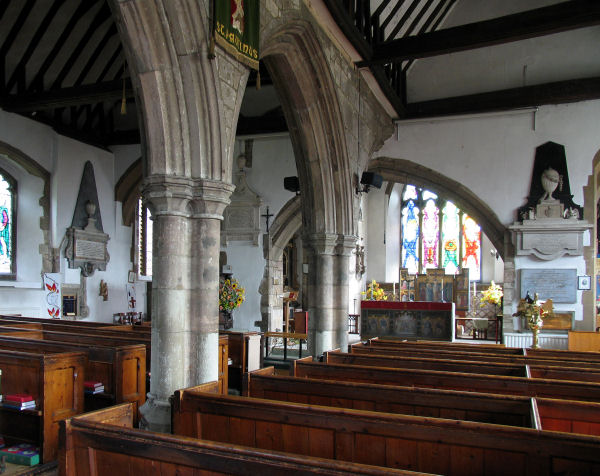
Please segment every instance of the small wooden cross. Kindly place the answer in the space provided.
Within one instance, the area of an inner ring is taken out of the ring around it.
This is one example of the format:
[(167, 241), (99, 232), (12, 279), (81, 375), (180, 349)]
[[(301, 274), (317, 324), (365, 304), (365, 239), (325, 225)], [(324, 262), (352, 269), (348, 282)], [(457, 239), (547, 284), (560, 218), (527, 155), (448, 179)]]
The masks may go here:
[(270, 218), (274, 216), (274, 215), (269, 213), (269, 207), (267, 206), (266, 210), (266, 214), (260, 215), (265, 218), (266, 222), (266, 228), (267, 234), (269, 231), (269, 224)]

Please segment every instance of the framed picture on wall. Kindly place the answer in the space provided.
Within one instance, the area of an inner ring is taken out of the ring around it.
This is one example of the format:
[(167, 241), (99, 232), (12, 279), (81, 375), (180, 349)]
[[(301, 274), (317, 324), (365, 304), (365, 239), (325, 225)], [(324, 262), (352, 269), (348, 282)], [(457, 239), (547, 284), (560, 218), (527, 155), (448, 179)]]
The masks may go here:
[(578, 290), (590, 290), (591, 288), (591, 276), (587, 275), (582, 275), (584, 276), (578, 276)]

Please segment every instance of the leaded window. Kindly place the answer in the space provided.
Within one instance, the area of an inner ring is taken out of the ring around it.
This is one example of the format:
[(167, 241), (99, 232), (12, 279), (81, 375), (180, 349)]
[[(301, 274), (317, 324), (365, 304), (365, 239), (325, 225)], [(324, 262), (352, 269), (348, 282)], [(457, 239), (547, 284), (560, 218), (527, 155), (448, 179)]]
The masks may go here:
[(152, 236), (153, 224), (150, 210), (145, 206), (143, 205), (141, 197), (138, 202), (137, 210), (138, 224), (138, 272), (139, 276), (152, 277)]
[(10, 175), (5, 172), (0, 170), (0, 278), (9, 278), (14, 279), (16, 276), (16, 254), (15, 229), (16, 215), (15, 211), (16, 191), (16, 182)]
[(402, 245), (401, 258), (403, 268), (407, 268), (410, 274), (424, 273), (429, 268), (444, 268), (446, 274), (457, 274), (461, 268), (469, 268), (470, 280), (480, 280), (481, 272), (481, 229), (475, 221), (449, 201), (440, 199), (436, 194), (407, 184), (402, 197), (402, 236), (401, 241)]

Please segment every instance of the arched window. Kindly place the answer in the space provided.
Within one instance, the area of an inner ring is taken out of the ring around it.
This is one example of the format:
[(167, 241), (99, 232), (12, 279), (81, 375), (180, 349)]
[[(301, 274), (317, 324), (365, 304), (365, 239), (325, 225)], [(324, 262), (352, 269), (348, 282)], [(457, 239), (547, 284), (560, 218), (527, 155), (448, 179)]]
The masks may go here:
[(137, 211), (136, 209), (138, 234), (137, 247), (138, 276), (150, 278), (152, 277), (152, 227), (153, 223), (151, 217), (151, 213), (149, 209), (143, 205), (141, 198), (138, 201)]
[(481, 229), (475, 221), (456, 207), (452, 202), (440, 199), (437, 195), (429, 191), (420, 189), (412, 185), (407, 185), (403, 193), (401, 225), (402, 225), (401, 254), (402, 267), (407, 268), (410, 274), (425, 273), (425, 269), (444, 267), (446, 274), (456, 274), (462, 268), (469, 268), (470, 279), (477, 281), (481, 276)]
[(16, 181), (7, 173), (0, 169), (0, 279), (16, 279), (16, 226)]

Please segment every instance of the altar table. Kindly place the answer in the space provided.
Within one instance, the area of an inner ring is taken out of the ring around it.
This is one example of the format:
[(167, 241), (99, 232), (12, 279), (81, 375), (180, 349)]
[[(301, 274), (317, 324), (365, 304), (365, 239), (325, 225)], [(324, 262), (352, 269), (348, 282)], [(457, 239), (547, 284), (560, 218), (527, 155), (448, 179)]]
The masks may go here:
[(361, 302), (361, 339), (376, 337), (388, 337), (402, 339), (412, 339), (453, 341), (455, 337), (454, 325), (455, 311), (455, 304), (451, 302), (434, 302), (422, 301), (412, 302), (390, 301), (374, 301), (366, 300)]

